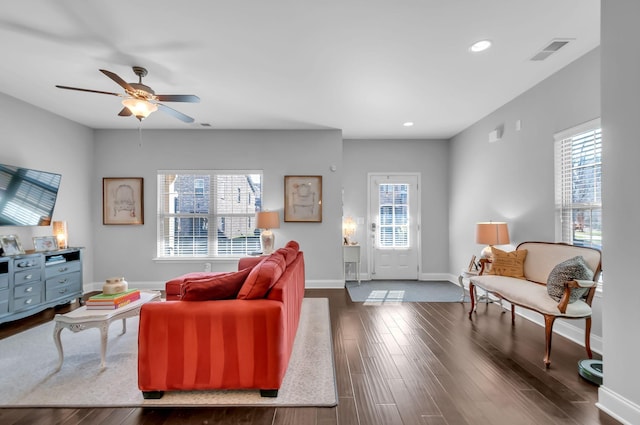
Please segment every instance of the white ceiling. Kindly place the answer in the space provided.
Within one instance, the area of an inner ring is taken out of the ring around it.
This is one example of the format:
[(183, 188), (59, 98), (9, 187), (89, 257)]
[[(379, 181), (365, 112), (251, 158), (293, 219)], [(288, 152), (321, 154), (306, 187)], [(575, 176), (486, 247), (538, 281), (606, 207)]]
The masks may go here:
[[(600, 44), (600, 0), (238, 0), (234, 1), (116, 0), (10, 0), (0, 4), (0, 91), (94, 129), (137, 129), (136, 118), (116, 116), (122, 107), (119, 97), (57, 89), (56, 84), (120, 93), (123, 89), (97, 70), (103, 68), (114, 72), (129, 82), (138, 82), (130, 66), (145, 66), (150, 73), (142, 81), (160, 94), (196, 94), (202, 99), (199, 104), (166, 103), (171, 107), (195, 118), (195, 124), (186, 124), (158, 110), (142, 123), (143, 129), (204, 129), (203, 122), (216, 129), (342, 129), (344, 138), (450, 138)], [(573, 41), (543, 62), (533, 62), (528, 59), (557, 37)], [(475, 55), (467, 50), (473, 42), (486, 37), (494, 42), (491, 50)], [(415, 121), (414, 127), (403, 127), (405, 121)]]

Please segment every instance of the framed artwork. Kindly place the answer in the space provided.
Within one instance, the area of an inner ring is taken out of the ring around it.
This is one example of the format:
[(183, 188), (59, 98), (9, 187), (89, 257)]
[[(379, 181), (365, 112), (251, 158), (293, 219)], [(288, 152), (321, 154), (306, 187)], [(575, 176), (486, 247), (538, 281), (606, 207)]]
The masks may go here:
[(322, 222), (322, 176), (285, 176), (284, 211), (284, 222)]
[(139, 177), (131, 177), (129, 178), (103, 178), (103, 224), (108, 225), (140, 225), (144, 224), (143, 188), (143, 178)]
[(47, 236), (45, 237), (33, 237), (34, 248), (36, 252), (51, 251), (57, 250), (58, 246), (56, 237), (52, 236)]
[(468, 266), (468, 271), (470, 272), (474, 270), (477, 270), (477, 266), (475, 260), (476, 260), (476, 256), (474, 255), (472, 255), (470, 262)]
[(7, 256), (10, 255), (24, 254), (25, 253), (22, 247), (18, 235), (4, 235), (0, 237), (0, 245), (3, 251), (3, 255)]

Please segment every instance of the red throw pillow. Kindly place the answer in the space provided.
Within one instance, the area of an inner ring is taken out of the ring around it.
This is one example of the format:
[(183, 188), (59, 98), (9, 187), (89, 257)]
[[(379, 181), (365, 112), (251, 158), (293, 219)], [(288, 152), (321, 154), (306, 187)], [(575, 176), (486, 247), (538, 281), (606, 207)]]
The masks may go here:
[(212, 275), (208, 277), (186, 279), (182, 287), (181, 301), (202, 301), (211, 300), (232, 299), (236, 297), (246, 279), (251, 271), (250, 267), (239, 271)]
[(286, 262), (286, 266), (289, 266), (295, 259), (297, 257), (298, 251), (290, 247), (285, 247), (277, 250), (276, 252), (281, 253), (284, 257)]
[(268, 291), (273, 287), (284, 271), (286, 266), (286, 262), (284, 257), (281, 253), (275, 252), (264, 259), (252, 269), (249, 275), (246, 279), (239, 292), (237, 298), (247, 300), (264, 298)]

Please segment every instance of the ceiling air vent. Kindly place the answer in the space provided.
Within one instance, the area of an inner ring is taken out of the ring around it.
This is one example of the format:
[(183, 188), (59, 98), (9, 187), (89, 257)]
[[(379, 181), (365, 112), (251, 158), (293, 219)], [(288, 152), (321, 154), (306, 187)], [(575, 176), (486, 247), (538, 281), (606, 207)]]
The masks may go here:
[(556, 52), (567, 44), (572, 40), (570, 39), (554, 39), (546, 46), (539, 52), (534, 55), (530, 60), (535, 61), (540, 61), (544, 60), (552, 54)]

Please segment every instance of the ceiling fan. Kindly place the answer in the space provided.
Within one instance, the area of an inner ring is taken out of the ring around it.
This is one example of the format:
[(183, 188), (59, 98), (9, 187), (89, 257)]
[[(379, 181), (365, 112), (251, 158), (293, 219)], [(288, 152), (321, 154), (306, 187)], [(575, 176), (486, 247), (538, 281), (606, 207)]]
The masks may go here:
[(193, 118), (165, 105), (159, 102), (180, 102), (199, 103), (200, 97), (193, 95), (157, 95), (149, 86), (142, 84), (142, 77), (147, 76), (147, 70), (139, 66), (133, 66), (133, 71), (139, 78), (138, 83), (128, 83), (116, 74), (108, 70), (100, 69), (101, 72), (113, 80), (125, 90), (125, 93), (119, 93), (102, 91), (57, 85), (58, 88), (88, 92), (93, 93), (106, 94), (125, 98), (122, 102), (124, 108), (119, 112), (118, 116), (129, 116), (134, 115), (137, 119), (141, 121), (153, 112), (158, 109), (187, 123), (195, 122)]

